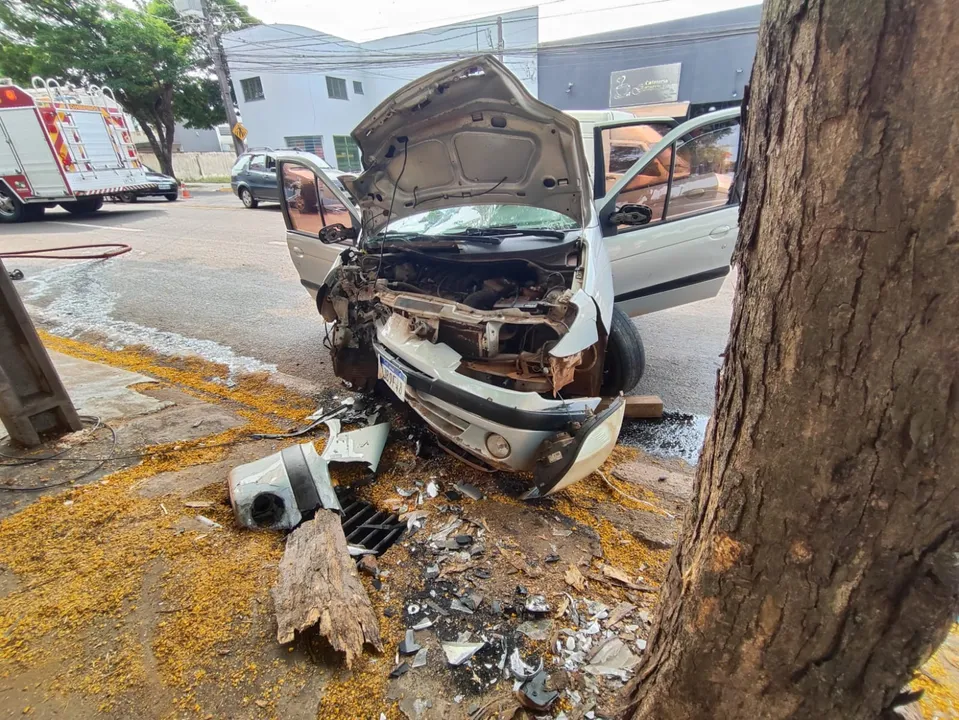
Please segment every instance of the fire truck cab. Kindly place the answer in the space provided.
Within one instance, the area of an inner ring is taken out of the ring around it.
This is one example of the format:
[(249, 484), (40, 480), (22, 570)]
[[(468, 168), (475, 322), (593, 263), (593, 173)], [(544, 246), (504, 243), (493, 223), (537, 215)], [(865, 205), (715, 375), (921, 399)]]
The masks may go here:
[(24, 89), (5, 79), (0, 79), (0, 224), (41, 218), (45, 209), (57, 204), (72, 213), (84, 214), (99, 211), (105, 196), (152, 188), (133, 142), (122, 110), (109, 88), (92, 86), (80, 89), (60, 85), (56, 80), (33, 77), (31, 88)]

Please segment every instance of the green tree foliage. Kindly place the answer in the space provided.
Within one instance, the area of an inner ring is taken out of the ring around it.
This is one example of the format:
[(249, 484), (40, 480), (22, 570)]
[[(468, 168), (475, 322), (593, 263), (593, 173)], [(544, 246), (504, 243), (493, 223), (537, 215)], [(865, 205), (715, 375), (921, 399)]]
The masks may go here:
[[(141, 125), (165, 173), (172, 174), (172, 152), (175, 122), (179, 120), (191, 127), (209, 127), (225, 120), (225, 113), (212, 72), (212, 61), (200, 23), (178, 17), (170, 4), (156, 0), (135, 10), (108, 0), (0, 0), (0, 73), (28, 86), (32, 75), (57, 78), (62, 83), (108, 85), (129, 114)], [(234, 0), (208, 0), (217, 28), (226, 31), (257, 22)]]

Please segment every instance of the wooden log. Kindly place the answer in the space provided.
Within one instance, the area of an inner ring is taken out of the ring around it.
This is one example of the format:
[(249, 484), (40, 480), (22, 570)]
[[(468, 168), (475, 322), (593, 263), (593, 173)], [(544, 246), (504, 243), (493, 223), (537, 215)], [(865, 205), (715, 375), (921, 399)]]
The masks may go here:
[(321, 510), (313, 520), (304, 523), (288, 536), (285, 550), (280, 563), (278, 581), (272, 591), (277, 622), (277, 640), (281, 643), (292, 642), (296, 633), (318, 624), (319, 631), (337, 651), (345, 653), (347, 668), (362, 653), (365, 642), (379, 650), (383, 649), (378, 620), (349, 552), (339, 518), (335, 513)]

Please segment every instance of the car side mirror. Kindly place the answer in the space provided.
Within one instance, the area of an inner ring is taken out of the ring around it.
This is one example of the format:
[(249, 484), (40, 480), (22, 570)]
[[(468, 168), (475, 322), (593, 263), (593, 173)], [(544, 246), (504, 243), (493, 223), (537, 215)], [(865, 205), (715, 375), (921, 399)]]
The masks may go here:
[(319, 240), (324, 244), (330, 244), (347, 240), (354, 240), (358, 237), (355, 228), (348, 228), (341, 223), (335, 223), (324, 227), (319, 230), (318, 235)]
[(624, 204), (609, 216), (609, 222), (613, 225), (639, 226), (647, 224), (652, 220), (652, 209), (647, 206), (639, 204)]

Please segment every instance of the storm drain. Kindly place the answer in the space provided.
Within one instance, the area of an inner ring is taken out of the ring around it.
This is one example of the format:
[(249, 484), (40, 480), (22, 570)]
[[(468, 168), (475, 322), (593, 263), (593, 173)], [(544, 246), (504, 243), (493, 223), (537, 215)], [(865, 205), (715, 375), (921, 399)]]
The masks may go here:
[(378, 510), (370, 503), (356, 499), (348, 490), (337, 487), (336, 493), (342, 507), (342, 527), (348, 544), (368, 550), (376, 555), (380, 555), (400, 538), (406, 528), (406, 523), (400, 521), (397, 514)]

